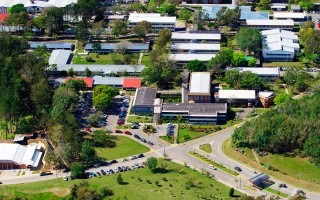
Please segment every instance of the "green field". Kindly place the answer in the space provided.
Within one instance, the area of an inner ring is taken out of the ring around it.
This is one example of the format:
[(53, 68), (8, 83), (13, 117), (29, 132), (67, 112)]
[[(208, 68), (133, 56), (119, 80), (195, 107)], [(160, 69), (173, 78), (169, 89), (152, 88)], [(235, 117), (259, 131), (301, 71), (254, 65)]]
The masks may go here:
[(95, 148), (98, 156), (103, 158), (107, 160), (111, 160), (121, 158), (147, 152), (149, 151), (149, 148), (148, 148), (133, 140), (127, 137), (123, 136), (118, 136), (117, 145), (115, 148)]
[(98, 56), (98, 58), (96, 57), (96, 53), (90, 53), (89, 55), (92, 57), (93, 61), (91, 62), (86, 61), (86, 56), (75, 56), (72, 61), (74, 65), (75, 64), (114, 64), (114, 63), (111, 58), (110, 54), (102, 54)]
[(151, 64), (150, 56), (146, 53), (144, 53), (141, 61), (141, 64), (146, 66), (147, 67), (151, 66), (152, 62)]
[(130, 123), (134, 122), (145, 123), (152, 123), (152, 117), (142, 116), (129, 116), (127, 122)]
[(212, 149), (210, 144), (208, 143), (206, 144), (200, 145), (199, 148), (203, 151), (208, 153), (212, 153)]
[[(268, 174), (277, 178), (278, 179), (288, 183), (314, 191), (320, 191), (320, 168), (310, 162), (308, 158), (304, 158), (297, 156), (293, 157), (285, 156), (277, 154), (269, 154), (263, 157), (258, 156), (259, 161), (257, 163), (252, 152), (249, 148), (244, 149), (244, 154), (237, 151), (231, 144), (231, 140), (229, 140), (223, 144), (223, 149), (224, 153), (231, 157), (257, 169)], [(261, 164), (267, 164), (268, 167), (265, 167)]]
[[(150, 199), (154, 200), (181, 199), (187, 200), (202, 199), (231, 199), (229, 196), (229, 192), (230, 188), (187, 167), (168, 161), (162, 160), (158, 161), (158, 166), (165, 167), (166, 172), (152, 174), (149, 169), (141, 169), (122, 173), (123, 180), (129, 184), (123, 185), (119, 185), (116, 180), (117, 176), (115, 175), (110, 175), (99, 178), (93, 178), (88, 180), (89, 186), (91, 188), (98, 189), (105, 186), (114, 191), (114, 196), (106, 199), (128, 199), (133, 200)], [(50, 199), (58, 199), (58, 197), (63, 197), (69, 194), (69, 187), (74, 183), (80, 183), (82, 180), (64, 181), (62, 179), (58, 179), (38, 182), (14, 185), (6, 186), (0, 186), (0, 190), (1, 198), (6, 199), (14, 199), (18, 197), (23, 197), (29, 199), (43, 200)], [(239, 191), (235, 191), (235, 195), (240, 195)], [(156, 181), (160, 182), (156, 186)], [(148, 179), (150, 182), (146, 183)]]
[(302, 67), (304, 66), (302, 62), (271, 62), (269, 63), (263, 63), (263, 66), (266, 67)]

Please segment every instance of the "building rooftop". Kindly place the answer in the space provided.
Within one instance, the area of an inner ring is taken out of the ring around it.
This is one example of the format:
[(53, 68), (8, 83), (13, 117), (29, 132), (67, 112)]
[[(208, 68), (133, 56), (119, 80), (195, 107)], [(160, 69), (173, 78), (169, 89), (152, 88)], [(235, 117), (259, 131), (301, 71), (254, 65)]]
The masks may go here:
[(203, 94), (210, 95), (211, 93), (211, 74), (208, 72), (193, 72), (192, 74), (191, 72), (190, 85), (190, 90), (189, 94), (195, 95), (200, 94), (200, 95)]
[(285, 12), (274, 12), (273, 14), (275, 19), (278, 18), (282, 18), (297, 19), (303, 19), (305, 18), (305, 14), (303, 13), (286, 12)]
[(73, 68), (74, 71), (84, 72), (87, 67), (91, 72), (101, 72), (105, 74), (108, 74), (122, 72), (135, 73), (135, 72), (139, 73), (146, 67), (143, 65), (97, 65), (77, 64), (68, 64), (66, 65), (61, 65), (57, 66), (57, 71), (67, 71), (71, 68)]
[(274, 92), (270, 91), (260, 91), (258, 95), (259, 97), (264, 98), (268, 98), (275, 95)]
[(227, 111), (227, 104), (225, 103), (177, 103), (179, 104), (173, 103), (164, 103), (162, 107), (162, 112), (172, 112), (176, 111), (177, 112), (181, 111), (188, 112), (190, 116), (195, 116), (199, 115), (204, 116), (217, 116), (218, 113), (226, 113)]
[(34, 49), (40, 46), (40, 47), (42, 46), (46, 46), (46, 48), (51, 49), (71, 49), (72, 47), (72, 43), (55, 42), (28, 42), (29, 47), (32, 49)]
[(184, 50), (220, 50), (220, 44), (215, 44), (199, 43), (176, 43), (171, 45), (171, 49)]
[(124, 88), (140, 88), (141, 86), (142, 79), (140, 78), (124, 78), (123, 87)]
[(295, 50), (299, 50), (300, 47), (298, 42), (298, 38), (294, 33), (290, 31), (286, 31), (278, 29), (274, 29), (272, 30), (262, 31), (263, 40), (262, 41), (263, 51), (273, 51), (282, 50), (290, 52), (295, 52)]
[(279, 69), (277, 68), (269, 68), (253, 67), (236, 67), (232, 68), (227, 68), (227, 70), (239, 70), (241, 72), (249, 71), (253, 73), (257, 74), (261, 76), (279, 76)]
[[(119, 48), (117, 47), (122, 45), (126, 47), (127, 50), (143, 50), (148, 51), (149, 49), (149, 43), (134, 43), (127, 42), (123, 43), (100, 43), (102, 51), (103, 50), (105, 49), (110, 50), (117, 50), (115, 49)], [(85, 50), (92, 50), (95, 49), (91, 46), (93, 46), (93, 43), (87, 43), (85, 46)]]
[(218, 93), (219, 100), (220, 99), (250, 99), (252, 100), (256, 99), (256, 94), (255, 90), (222, 90), (220, 89)]
[(69, 50), (64, 50), (60, 49), (58, 50), (53, 50), (49, 58), (49, 65), (55, 64), (57, 65), (61, 65), (68, 64), (69, 58), (70, 60), (71, 51)]
[(74, 78), (68, 77), (65, 79), (65, 83), (66, 82), (71, 79), (74, 80), (82, 80), (86, 83), (86, 87), (91, 88), (93, 87), (93, 78), (85, 77), (80, 77)]
[(126, 15), (109, 15), (108, 17), (109, 21), (111, 18), (111, 20), (116, 19), (124, 19)]
[(240, 20), (255, 19), (262, 19), (260, 20), (264, 19), (268, 20), (269, 18), (269, 12), (241, 12), (240, 19)]
[(94, 76), (93, 79), (94, 80), (93, 85), (109, 85), (122, 86), (124, 81), (124, 78), (120, 77), (106, 77), (98, 76)]
[(296, 10), (300, 11), (301, 10), (301, 6), (299, 5), (291, 5), (291, 10)]
[(172, 17), (160, 16), (160, 14), (156, 14), (150, 13), (152, 14), (142, 13), (130, 13), (128, 21), (130, 22), (137, 23), (143, 21), (147, 21), (151, 23), (175, 23), (176, 19), (176, 17)]
[(32, 2), (29, 0), (1, 0), (0, 3), (0, 7), (5, 7), (7, 8), (17, 4), (22, 4), (26, 7), (65, 7), (65, 6), (73, 3), (77, 3), (78, 0), (57, 0), (37, 1), (37, 0)]
[(247, 19), (246, 22), (247, 25), (264, 26), (294, 26), (294, 21), (292, 20), (274, 20), (262, 19), (264, 20), (256, 19)]
[(215, 54), (170, 54), (169, 56), (169, 60), (176, 61), (187, 61), (196, 60), (196, 59), (200, 61), (208, 61), (215, 57), (217, 55)]
[(202, 31), (204, 32), (173, 32), (172, 35), (172, 40), (177, 39), (187, 39), (194, 40), (192, 39), (201, 40), (220, 40), (221, 38), (221, 34), (219, 33), (206, 32)]
[(5, 18), (9, 16), (9, 14), (7, 13), (0, 13), (0, 23), (4, 23), (5, 22)]
[(154, 101), (156, 97), (157, 91), (157, 89), (155, 88), (145, 87), (141, 87), (136, 90), (133, 106), (150, 105), (154, 105)]

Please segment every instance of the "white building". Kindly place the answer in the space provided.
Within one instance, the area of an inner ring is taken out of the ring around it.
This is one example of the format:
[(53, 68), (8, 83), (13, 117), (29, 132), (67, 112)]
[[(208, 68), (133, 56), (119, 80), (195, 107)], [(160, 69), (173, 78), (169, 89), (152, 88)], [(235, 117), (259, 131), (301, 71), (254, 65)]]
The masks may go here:
[(252, 28), (256, 28), (262, 30), (267, 30), (274, 29), (278, 28), (284, 30), (292, 30), (294, 25), (294, 21), (292, 20), (265, 20), (251, 19), (247, 19), (246, 22), (246, 26)]
[(304, 22), (306, 19), (306, 17), (304, 13), (287, 12), (274, 12), (273, 15), (274, 15), (274, 19), (277, 20), (289, 20), (289, 19), (294, 21), (295, 22)]
[(73, 3), (77, 3), (78, 0), (34, 0), (1, 0), (0, 3), (0, 13), (6, 13), (8, 12), (8, 8), (12, 7), (14, 5), (18, 4), (22, 4), (27, 8), (27, 12), (32, 13), (38, 13), (42, 12), (43, 9), (47, 7), (64, 7), (68, 5)]
[(198, 31), (196, 32), (173, 32), (171, 38), (173, 43), (220, 43), (221, 38), (221, 34), (219, 32), (205, 31)]
[(162, 29), (164, 29), (166, 28), (172, 31), (172, 33), (175, 29), (175, 25), (176, 17), (171, 17), (161, 16), (160, 14), (156, 13), (130, 13), (128, 21), (129, 21), (129, 23), (128, 27), (130, 30), (140, 22), (145, 21), (147, 21), (151, 23), (152, 25), (152, 32), (157, 33)]
[(228, 103), (240, 105), (244, 105), (251, 106), (256, 103), (257, 98), (255, 90), (225, 90), (221, 89), (216, 93), (215, 94), (215, 101), (221, 103)]
[(171, 45), (171, 53), (180, 53), (199, 54), (214, 54), (220, 51), (220, 44), (215, 44), (197, 43), (176, 43)]
[(208, 72), (193, 72), (192, 74), (191, 72), (190, 85), (190, 90), (188, 96), (188, 101), (194, 102), (197, 103), (210, 103), (211, 101), (211, 74)]
[(227, 70), (238, 70), (240, 73), (243, 72), (249, 71), (258, 75), (259, 77), (270, 80), (275, 80), (280, 77), (280, 75), (279, 68), (271, 68), (253, 67), (236, 67), (232, 68), (227, 68)]
[(298, 37), (293, 33), (294, 32), (277, 29), (272, 29), (274, 30), (270, 30), (262, 31), (263, 40), (262, 41), (263, 52), (263, 56), (266, 61), (292, 61), (297, 53), (299, 52), (300, 46), (299, 48)]
[(49, 58), (49, 65), (63, 65), (68, 64), (68, 63), (70, 60), (71, 51), (69, 50), (64, 50), (60, 49), (58, 50), (53, 50)]
[(182, 65), (187, 64), (191, 61), (194, 60), (198, 60), (204, 62), (208, 61), (215, 57), (217, 55), (215, 54), (170, 54), (169, 56), (169, 60), (172, 61), (177, 62), (178, 65)]

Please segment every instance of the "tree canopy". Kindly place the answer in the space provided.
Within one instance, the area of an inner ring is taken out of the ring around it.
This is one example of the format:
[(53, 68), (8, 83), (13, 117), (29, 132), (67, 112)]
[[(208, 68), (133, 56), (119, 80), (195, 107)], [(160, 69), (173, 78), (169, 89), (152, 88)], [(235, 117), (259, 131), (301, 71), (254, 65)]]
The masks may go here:
[(117, 95), (118, 91), (117, 89), (107, 85), (101, 85), (94, 88), (93, 97), (93, 105), (99, 109), (102, 110), (107, 108), (110, 104), (114, 96)]
[(187, 65), (188, 70), (192, 72), (202, 72), (207, 70), (207, 66), (202, 62), (198, 60), (191, 60)]
[(284, 153), (299, 150), (305, 154), (305, 155), (310, 157), (311, 161), (319, 165), (320, 163), (320, 142), (319, 127), (320, 121), (318, 116), (320, 115), (320, 91), (315, 91), (313, 95), (307, 95), (298, 100), (287, 101), (268, 111), (257, 118), (247, 122), (239, 128), (235, 130), (234, 134), (232, 136), (233, 143), (240, 147), (245, 147), (256, 148), (274, 153)]
[(262, 87), (264, 84), (264, 80), (256, 74), (249, 71), (243, 72), (240, 73), (238, 70), (228, 70), (225, 75), (225, 77), (224, 79), (227, 84), (229, 84), (230, 87), (237, 89), (254, 89)]
[(132, 33), (133, 33), (139, 37), (140, 38), (145, 38), (147, 33), (149, 33), (151, 31), (151, 27), (152, 27), (151, 23), (147, 21), (142, 21), (137, 24), (137, 25), (132, 28)]
[(215, 57), (210, 60), (207, 64), (209, 68), (212, 68), (213, 72), (218, 73), (219, 73), (224, 70), (227, 66), (231, 65), (233, 58), (233, 50), (230, 48), (226, 48), (222, 50), (215, 56)]
[(118, 37), (120, 36), (118, 35), (124, 35), (128, 32), (127, 27), (127, 23), (119, 19), (118, 19), (114, 21), (112, 28), (112, 34), (113, 34)]
[(251, 28), (240, 28), (240, 29), (236, 34), (236, 41), (238, 46), (241, 50), (245, 52), (248, 51), (249, 53), (254, 52), (256, 53), (261, 50), (261, 46), (262, 38), (261, 33), (259, 29)]

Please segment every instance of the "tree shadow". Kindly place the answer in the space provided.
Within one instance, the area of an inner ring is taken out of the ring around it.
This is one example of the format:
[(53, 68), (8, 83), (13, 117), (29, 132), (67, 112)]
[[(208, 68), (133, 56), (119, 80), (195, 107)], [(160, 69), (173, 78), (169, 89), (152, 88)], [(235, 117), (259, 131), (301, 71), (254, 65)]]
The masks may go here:
[(164, 174), (166, 174), (172, 172), (172, 170), (171, 169), (159, 168), (155, 168), (153, 171), (153, 173)]
[(128, 185), (130, 183), (128, 182), (123, 182), (119, 185)]

